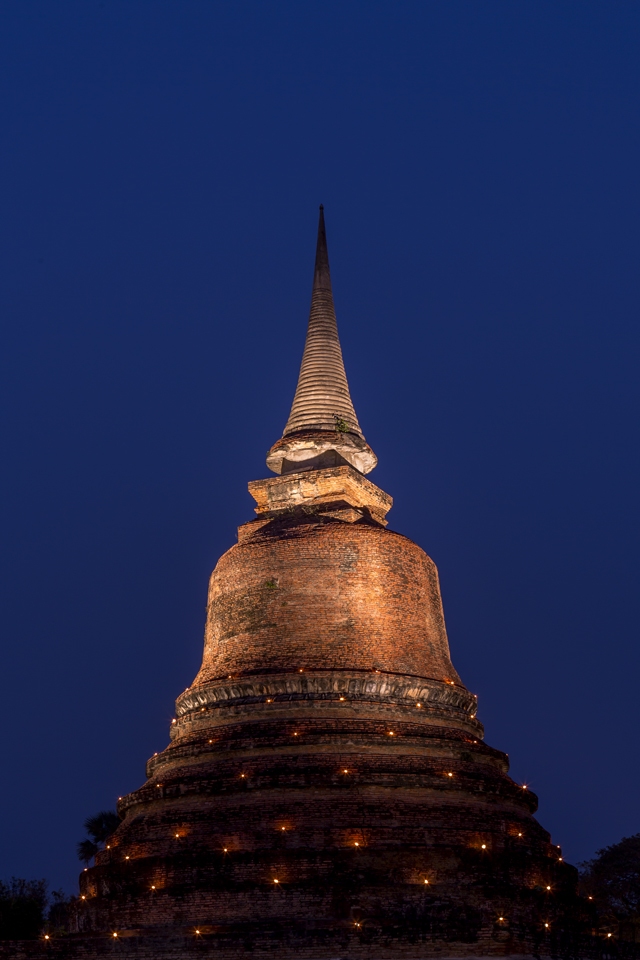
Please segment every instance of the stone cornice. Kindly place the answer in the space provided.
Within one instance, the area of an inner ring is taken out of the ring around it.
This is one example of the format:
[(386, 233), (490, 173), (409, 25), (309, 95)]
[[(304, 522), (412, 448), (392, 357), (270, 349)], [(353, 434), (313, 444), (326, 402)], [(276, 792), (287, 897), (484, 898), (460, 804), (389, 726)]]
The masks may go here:
[(458, 685), (427, 678), (361, 671), (315, 671), (311, 672), (256, 676), (212, 681), (188, 689), (176, 699), (176, 716), (178, 720), (204, 708), (221, 707), (264, 702), (268, 699), (274, 702), (309, 701), (319, 700), (340, 702), (340, 696), (352, 701), (367, 701), (416, 708), (419, 703), (426, 709), (440, 707), (457, 714), (460, 720), (480, 726), (476, 719), (477, 697)]
[(393, 503), (392, 498), (351, 466), (345, 465), (306, 471), (249, 482), (248, 489), (257, 504), (255, 511), (259, 517), (276, 517), (301, 508), (311, 510), (337, 503), (343, 503), (355, 508), (365, 508), (379, 523), (386, 524), (385, 518)]

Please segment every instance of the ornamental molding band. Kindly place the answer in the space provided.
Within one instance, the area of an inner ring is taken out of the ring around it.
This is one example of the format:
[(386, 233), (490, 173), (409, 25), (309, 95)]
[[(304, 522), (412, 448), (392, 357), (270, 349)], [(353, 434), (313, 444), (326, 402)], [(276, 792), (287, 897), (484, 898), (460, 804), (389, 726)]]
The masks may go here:
[[(459, 711), (461, 721), (467, 722), (475, 717), (477, 698), (463, 688), (427, 678), (385, 675), (358, 674), (354, 671), (332, 672), (311, 675), (301, 672), (293, 674), (205, 684), (196, 689), (189, 689), (176, 700), (176, 717), (180, 719), (204, 708), (265, 702), (265, 698), (272, 698), (272, 702), (286, 702), (293, 699), (345, 703), (353, 701), (392, 702), (414, 709), (439, 704)], [(476, 734), (479, 726), (476, 721), (474, 728)], [(172, 736), (176, 735), (172, 728)]]
[(238, 527), (238, 541), (220, 558), (210, 578), (202, 664), (191, 686), (178, 696), (168, 746), (148, 760), (146, 783), (118, 801), (120, 824), (80, 879), (80, 897), (74, 905), (70, 932), (53, 934), (48, 942), (0, 943), (1, 958), (181, 960), (214, 956), (218, 960), (398, 960), (600, 956), (589, 928), (589, 915), (576, 891), (577, 873), (535, 818), (536, 795), (510, 777), (508, 756), (485, 743), (474, 697), (452, 665), (436, 565), (416, 543), (386, 527), (393, 499), (365, 477), (378, 463), (362, 432), (347, 383), (332, 294), (324, 215), (321, 207), (309, 321), (297, 388), (283, 435), (269, 450), (266, 463), (276, 476), (250, 482), (256, 516)]

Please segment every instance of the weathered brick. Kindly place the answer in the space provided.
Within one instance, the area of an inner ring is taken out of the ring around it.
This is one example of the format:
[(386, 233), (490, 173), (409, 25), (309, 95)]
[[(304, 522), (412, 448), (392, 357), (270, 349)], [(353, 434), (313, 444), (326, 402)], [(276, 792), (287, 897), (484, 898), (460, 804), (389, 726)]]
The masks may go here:
[(327, 502), (319, 493), (317, 504), (298, 505), (250, 528), (220, 560), (211, 577), (202, 667), (191, 687), (178, 698), (169, 747), (148, 762), (148, 783), (119, 802), (123, 823), (91, 869), (81, 874), (82, 899), (76, 913), (77, 949), (91, 936), (115, 930), (131, 934), (119, 942), (120, 955), (145, 957), (151, 942), (157, 958), (211, 954), (231, 960), (250, 948), (257, 957), (275, 950), (284, 958), (477, 956), (527, 953), (549, 936), (542, 923), (559, 921), (573, 895), (575, 875), (533, 817), (537, 798), (508, 777), (508, 757), (484, 743), (475, 702), (451, 664), (435, 565), (417, 545), (365, 515), (353, 523), (326, 514)]

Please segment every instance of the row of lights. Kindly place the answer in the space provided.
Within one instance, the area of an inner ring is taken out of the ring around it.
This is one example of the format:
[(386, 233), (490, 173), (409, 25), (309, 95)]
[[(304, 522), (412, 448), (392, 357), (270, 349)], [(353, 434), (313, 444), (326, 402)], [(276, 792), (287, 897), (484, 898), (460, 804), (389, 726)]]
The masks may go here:
[[(200, 936), (202, 931), (198, 928), (194, 928), (194, 935)], [(117, 939), (119, 935), (117, 931), (112, 931), (112, 937)], [(357, 928), (361, 928), (362, 924), (356, 921), (353, 925)], [(44, 934), (44, 940), (48, 941), (51, 939), (49, 934)], [(550, 925), (547, 921), (544, 924), (545, 929), (549, 929)], [(505, 917), (499, 917), (498, 922), (505, 922)], [(277, 879), (272, 880), (275, 885), (277, 885), (281, 882)], [(608, 933), (606, 938), (611, 938), (613, 933)], [(425, 880), (425, 884), (430, 881)]]
[[(388, 731), (388, 736), (396, 736), (396, 731)], [(299, 732), (295, 731), (292, 735), (297, 737), (299, 736)], [(209, 745), (214, 743), (214, 739), (209, 739), (208, 741)], [(270, 699), (267, 699), (266, 702), (270, 703), (274, 702)], [(346, 700), (344, 697), (339, 697), (340, 701)], [(523, 785), (521, 789), (527, 789), (527, 785)], [(478, 744), (478, 741), (476, 740), (471, 742)], [(422, 704), (417, 704), (418, 709)], [(450, 777), (454, 774), (449, 774)], [(158, 756), (155, 753), (154, 756)], [(472, 741), (467, 741), (470, 742)], [(118, 798), (121, 799), (123, 798)]]
[[(173, 835), (177, 840), (184, 836), (177, 832)], [(348, 768), (343, 768), (342, 774), (348, 775), (350, 771)], [(480, 848), (484, 850), (487, 849), (487, 843), (483, 843)], [(287, 826), (280, 826), (280, 831), (287, 831)], [(522, 838), (523, 836), (522, 832), (518, 832), (517, 837)], [(228, 850), (225, 846), (222, 851), (227, 854)], [(126, 855), (124, 860), (129, 860), (131, 856)], [(106, 845), (107, 850), (111, 849), (111, 845)], [(454, 773), (449, 773), (448, 776), (452, 777)], [(246, 777), (246, 774), (241, 774), (240, 777)], [(551, 887), (547, 886), (547, 890), (551, 890)], [(354, 846), (360, 846), (357, 842)], [(558, 860), (562, 861), (561, 856)], [(589, 899), (593, 899), (590, 896)]]
[[(277, 878), (273, 878), (273, 882), (275, 885), (279, 885), (281, 881)], [(425, 886), (426, 885), (430, 885), (429, 879), (425, 878), (423, 882)], [(360, 847), (360, 843), (355, 840), (354, 845), (355, 849)], [(151, 885), (150, 890), (155, 892), (156, 888), (156, 885)], [(552, 887), (548, 884), (546, 887), (546, 891), (551, 891)], [(505, 921), (505, 917), (500, 917), (497, 919), (501, 922)], [(482, 850), (487, 848), (487, 844), (482, 844), (481, 846)], [(224, 854), (228, 853), (228, 848), (224, 847), (223, 850)], [(86, 896), (82, 894), (81, 899), (86, 901)], [(281, 830), (285, 832), (287, 828), (283, 826)], [(594, 898), (590, 895), (587, 899), (591, 900)], [(549, 923), (545, 923), (545, 927), (549, 927)], [(45, 939), (49, 939), (49, 935), (45, 935)], [(606, 935), (611, 938), (612, 934), (610, 933)], [(179, 837), (179, 834), (176, 834), (176, 837)], [(118, 935), (114, 933), (114, 937)], [(126, 859), (130, 859), (127, 856)], [(196, 931), (198, 933), (200, 932)]]
[[(454, 772), (447, 772), (446, 775), (451, 778), (454, 776)], [(242, 779), (246, 778), (246, 773), (242, 773), (238, 776)], [(395, 736), (395, 731), (390, 731), (387, 733), (391, 736)], [(161, 783), (157, 783), (155, 787), (160, 788), (164, 785)], [(346, 773), (350, 772), (346, 768), (341, 772)], [(297, 736), (300, 734), (294, 731), (293, 736)], [(213, 742), (212, 740), (209, 740), (209, 744)], [(518, 834), (518, 836), (522, 836), (522, 834)]]
[[(354, 841), (353, 846), (355, 848), (360, 848), (361, 845), (359, 841)], [(546, 885), (546, 891), (550, 892), (553, 888), (549, 885)], [(223, 853), (226, 854), (230, 851), (228, 848), (224, 846)], [(480, 849), (485, 850), (487, 849), (487, 844), (482, 844)], [(286, 833), (287, 827), (282, 826), (281, 831)], [(427, 885), (431, 882), (427, 879), (424, 879), (424, 884)], [(156, 891), (156, 886), (153, 885), (149, 888), (153, 891)], [(86, 901), (86, 896), (82, 894), (81, 899)], [(180, 834), (175, 834), (175, 838), (180, 838)], [(129, 860), (130, 856), (126, 856), (124, 860)], [(590, 895), (587, 899), (591, 900), (593, 899)], [(279, 883), (279, 880), (275, 880), (274, 883)], [(498, 918), (501, 920), (504, 918)]]
[[(348, 768), (343, 768), (342, 773), (346, 775), (350, 772)], [(486, 850), (487, 848), (487, 844), (481, 844), (481, 849)], [(175, 833), (175, 838), (180, 839), (182, 834)], [(517, 835), (521, 839), (523, 837), (523, 833), (519, 831)], [(240, 778), (246, 778), (246, 774), (240, 774)], [(447, 775), (452, 778), (454, 773), (450, 772)], [(111, 849), (111, 845), (106, 845), (107, 850)], [(129, 855), (125, 856), (125, 860), (130, 860)], [(287, 828), (283, 826), (281, 830), (285, 832)], [(559, 862), (563, 861), (563, 857), (559, 857)], [(224, 853), (228, 852), (227, 848), (224, 848)], [(551, 887), (547, 885), (547, 890), (551, 890)], [(357, 842), (354, 846), (360, 846)], [(157, 784), (157, 786), (161, 786), (161, 784)], [(590, 896), (589, 899), (593, 899)]]
[[(246, 773), (240, 773), (240, 780), (246, 780)], [(453, 771), (448, 771), (446, 775), (448, 777), (453, 777)], [(389, 734), (390, 738), (391, 737), (395, 736), (394, 731), (390, 729)], [(349, 773), (349, 769), (342, 769), (342, 773)], [(160, 783), (156, 783), (156, 787), (160, 788), (163, 785)], [(107, 850), (111, 850), (111, 846), (107, 844)], [(292, 736), (296, 737), (299, 735), (295, 732)], [(559, 857), (558, 860), (562, 862), (562, 857)], [(523, 835), (519, 832), (518, 836), (520, 837)], [(209, 743), (213, 743), (213, 740), (209, 740)], [(122, 800), (122, 797), (118, 797), (118, 800)], [(526, 786), (522, 788), (526, 791)], [(176, 838), (180, 835), (176, 833)], [(128, 856), (126, 859), (129, 860)]]

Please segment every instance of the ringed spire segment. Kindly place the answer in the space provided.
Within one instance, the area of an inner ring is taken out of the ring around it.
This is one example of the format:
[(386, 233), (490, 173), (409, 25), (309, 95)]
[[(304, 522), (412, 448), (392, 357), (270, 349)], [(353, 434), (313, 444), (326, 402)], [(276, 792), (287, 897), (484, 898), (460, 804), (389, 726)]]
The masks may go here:
[(276, 474), (348, 463), (363, 473), (368, 473), (377, 464), (377, 459), (365, 440), (351, 398), (338, 333), (331, 281), (323, 205), (320, 209), (311, 304), (305, 344), (298, 381), (289, 417), (281, 439), (268, 451), (267, 464)]
[(298, 382), (289, 418), (283, 432), (284, 436), (310, 429), (335, 430), (337, 419), (353, 433), (362, 437), (362, 433), (350, 395), (338, 333), (332, 290), (323, 206), (320, 210), (311, 305), (305, 345)]

